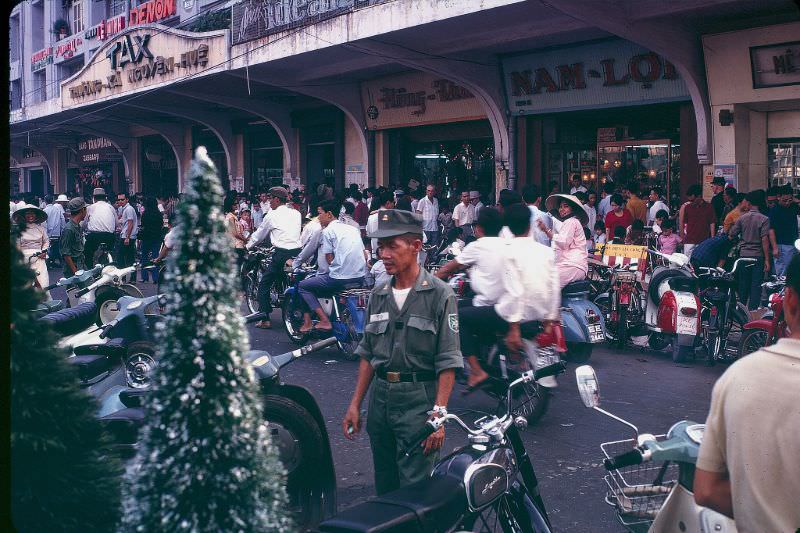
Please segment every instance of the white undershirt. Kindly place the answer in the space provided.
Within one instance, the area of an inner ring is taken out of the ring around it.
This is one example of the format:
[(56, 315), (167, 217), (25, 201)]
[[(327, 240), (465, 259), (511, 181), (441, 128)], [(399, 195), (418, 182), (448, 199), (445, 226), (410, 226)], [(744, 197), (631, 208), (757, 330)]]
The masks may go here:
[(411, 287), (404, 289), (397, 289), (393, 287), (392, 290), (395, 301), (398, 309), (402, 311), (404, 304), (411, 289)]

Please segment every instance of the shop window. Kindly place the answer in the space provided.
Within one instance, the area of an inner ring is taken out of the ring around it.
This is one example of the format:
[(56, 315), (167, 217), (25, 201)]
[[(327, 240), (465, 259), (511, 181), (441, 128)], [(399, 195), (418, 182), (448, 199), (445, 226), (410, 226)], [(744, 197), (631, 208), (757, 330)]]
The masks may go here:
[(122, 14), (125, 12), (126, 4), (126, 0), (111, 0), (109, 3), (109, 18), (117, 16)]
[(60, 79), (64, 80), (72, 76), (78, 72), (82, 68), (84, 64), (83, 58), (81, 55), (78, 59), (72, 60), (68, 62), (63, 63), (60, 67)]
[[(494, 148), (492, 139), (471, 139), (463, 141), (450, 141), (433, 144), (427, 143), (416, 143), (411, 146), (410, 154), (413, 162), (410, 175), (422, 185), (435, 184), (447, 198), (456, 197), (461, 190), (477, 190), (487, 195), (493, 191), (494, 173)], [(407, 186), (406, 181), (398, 184), (403, 187)]]
[(769, 186), (779, 186), (790, 185), (795, 194), (800, 193), (800, 138), (798, 139), (770, 140), (768, 147)]
[(10, 106), (11, 110), (21, 109), (22, 105), (22, 89), (21, 80), (16, 80), (11, 82), (10, 101)]
[(71, 9), (72, 30), (74, 35), (76, 35), (84, 31), (84, 15), (83, 4), (84, 0), (74, 0)]
[(18, 61), (20, 56), (20, 25), (18, 15), (10, 18), (9, 36), (10, 38), (10, 61), (13, 62)]
[(35, 103), (40, 103), (46, 101), (48, 97), (47, 94), (47, 81), (46, 72), (44, 71), (37, 72), (33, 74), (33, 94), (31, 95)]
[(597, 158), (597, 175), (599, 179), (598, 186), (610, 180), (621, 186), (636, 180), (640, 187), (640, 196), (646, 196), (648, 189), (655, 186), (663, 190), (672, 210), (679, 204), (679, 146), (671, 144), (669, 140), (638, 141), (598, 143)]

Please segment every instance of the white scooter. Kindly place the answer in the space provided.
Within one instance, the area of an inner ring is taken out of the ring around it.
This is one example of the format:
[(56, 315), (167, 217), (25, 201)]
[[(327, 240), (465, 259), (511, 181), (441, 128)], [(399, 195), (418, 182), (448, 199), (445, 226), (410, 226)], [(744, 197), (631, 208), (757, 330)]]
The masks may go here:
[(575, 369), (577, 384), (584, 405), (626, 425), (634, 431), (634, 439), (602, 443), (601, 448), (605, 456), (604, 465), (609, 472), (604, 478), (609, 489), (605, 497), (606, 503), (615, 508), (617, 518), (628, 531), (635, 533), (735, 533), (737, 529), (733, 520), (713, 510), (697, 505), (692, 491), (696, 461), (706, 425), (684, 420), (673, 425), (665, 435), (640, 434), (634, 425), (600, 408), (599, 384), (592, 366), (584, 365)]
[(700, 302), (697, 294), (697, 278), (694, 274), (687, 256), (679, 253), (665, 254), (656, 250), (648, 249), (648, 253), (664, 258), (670, 265), (655, 267), (646, 291), (645, 324), (649, 331), (648, 344), (652, 349), (661, 350), (671, 343), (673, 361), (677, 363), (685, 362), (693, 352), (701, 327)]

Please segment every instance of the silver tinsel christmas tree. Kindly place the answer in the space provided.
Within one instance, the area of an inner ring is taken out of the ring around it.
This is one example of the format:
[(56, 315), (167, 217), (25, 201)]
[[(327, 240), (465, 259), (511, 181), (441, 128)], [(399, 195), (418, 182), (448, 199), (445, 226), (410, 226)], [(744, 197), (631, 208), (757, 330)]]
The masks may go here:
[(123, 531), (199, 531), (218, 532), (293, 531), (283, 469), (264, 422), (258, 389), (252, 372), (241, 357), (250, 344), (240, 315), (233, 249), (225, 232), (222, 205), (223, 192), (214, 166), (203, 147), (199, 147), (192, 164), (189, 181), (178, 210), (177, 243), (168, 264), (163, 292), (170, 298), (165, 311), (167, 317), (159, 334), (160, 361), (154, 377), (154, 390), (146, 401), (146, 422), (138, 453), (128, 472), (123, 491)]

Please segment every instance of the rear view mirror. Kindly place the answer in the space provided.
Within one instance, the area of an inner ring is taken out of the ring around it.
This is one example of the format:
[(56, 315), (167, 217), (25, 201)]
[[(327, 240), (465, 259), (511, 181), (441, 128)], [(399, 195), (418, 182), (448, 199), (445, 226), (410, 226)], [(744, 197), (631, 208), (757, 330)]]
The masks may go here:
[(599, 387), (596, 375), (594, 369), (589, 365), (585, 365), (578, 367), (575, 371), (576, 379), (581, 398), (584, 404), (588, 408), (597, 408), (600, 404)]
[(799, 251), (800, 251), (800, 239), (797, 239), (794, 244), (795, 248)]

